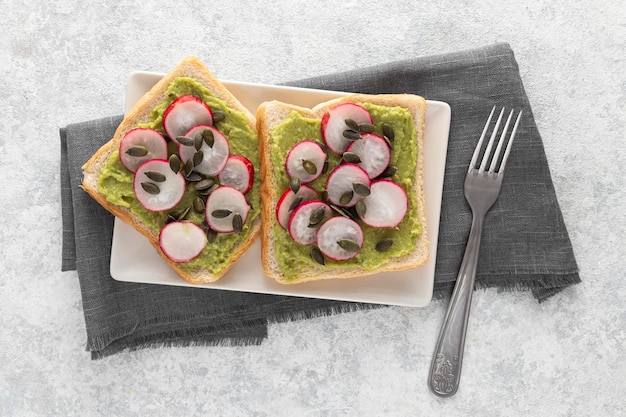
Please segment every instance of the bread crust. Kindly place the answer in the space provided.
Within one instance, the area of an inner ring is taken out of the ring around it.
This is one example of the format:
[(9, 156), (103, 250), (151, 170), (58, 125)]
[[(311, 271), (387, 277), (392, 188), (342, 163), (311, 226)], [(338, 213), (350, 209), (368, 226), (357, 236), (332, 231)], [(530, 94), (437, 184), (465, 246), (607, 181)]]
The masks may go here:
[[(262, 209), (261, 213), (263, 230), (261, 234), (262, 250), (261, 256), (263, 269), (266, 275), (283, 284), (293, 284), (324, 279), (351, 278), (387, 271), (398, 271), (419, 267), (427, 262), (429, 254), (429, 242), (427, 232), (423, 182), (424, 138), (425, 118), (427, 103), (422, 97), (408, 94), (386, 94), (376, 95), (354, 94), (321, 103), (310, 109), (275, 101), (263, 103), (257, 110), (256, 116), (261, 160), (261, 171), (263, 179), (261, 187)], [(270, 151), (272, 142), (271, 129), (282, 122), (293, 110), (305, 117), (320, 119), (326, 111), (342, 103), (369, 103), (377, 105), (393, 107), (399, 106), (408, 109), (412, 116), (417, 135), (417, 161), (415, 173), (415, 192), (418, 204), (417, 210), (422, 229), (412, 253), (392, 259), (377, 269), (370, 270), (349, 266), (345, 268), (333, 268), (331, 273), (322, 266), (303, 271), (299, 271), (300, 275), (295, 279), (287, 279), (281, 271), (274, 255), (274, 238), (271, 227), (277, 222), (274, 214), (278, 202), (274, 195), (275, 180), (274, 173), (275, 168), (272, 164)]]
[(218, 98), (225, 102), (230, 107), (244, 114), (251, 129), (256, 133), (256, 123), (255, 116), (234, 97), (196, 57), (191, 56), (183, 59), (173, 70), (168, 73), (143, 96), (125, 116), (111, 140), (102, 146), (83, 166), (83, 179), (81, 187), (102, 206), (119, 219), (132, 226), (149, 240), (150, 244), (154, 247), (166, 262), (184, 279), (193, 284), (199, 284), (213, 282), (221, 278), (238, 261), (254, 242), (260, 231), (261, 225), (260, 215), (253, 221), (251, 235), (236, 247), (228, 264), (218, 274), (206, 269), (199, 269), (192, 272), (183, 268), (177, 263), (170, 260), (161, 250), (158, 240), (160, 230), (148, 226), (128, 209), (108, 202), (105, 195), (101, 193), (98, 187), (98, 180), (101, 170), (111, 153), (118, 149), (120, 142), (126, 133), (138, 125), (149, 121), (151, 110), (166, 99), (166, 92), (169, 85), (175, 78), (182, 77), (194, 78), (207, 88)]

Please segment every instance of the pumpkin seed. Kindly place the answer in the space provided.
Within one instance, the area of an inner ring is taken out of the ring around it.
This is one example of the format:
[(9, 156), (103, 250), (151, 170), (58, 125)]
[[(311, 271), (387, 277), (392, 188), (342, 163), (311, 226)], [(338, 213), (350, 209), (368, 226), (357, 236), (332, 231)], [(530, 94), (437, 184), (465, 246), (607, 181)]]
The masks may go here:
[(205, 207), (205, 200), (200, 197), (196, 197), (193, 202), (193, 206), (195, 211), (200, 214), (204, 213)]
[(185, 162), (184, 173), (185, 177), (189, 177), (191, 175), (194, 168), (194, 166), (193, 159), (188, 159), (186, 163)]
[(156, 184), (148, 182), (142, 182), (141, 185), (144, 190), (150, 194), (155, 195), (159, 194), (160, 193), (160, 189)]
[(209, 228), (206, 230), (207, 242), (210, 243), (214, 243), (217, 237), (217, 232)]
[(327, 172), (329, 167), (329, 163), (326, 159), (323, 165), (321, 175), (323, 175)]
[(215, 189), (219, 188), (219, 184), (217, 183), (215, 183), (208, 188), (197, 191), (198, 195), (205, 196), (207, 196), (212, 193)]
[(193, 162), (194, 166), (197, 166), (201, 164), (204, 156), (203, 151), (199, 150), (193, 155)]
[(289, 211), (291, 212), (292, 211), (298, 206), (302, 203), (303, 199), (302, 197), (297, 197), (291, 204), (289, 207)]
[(366, 205), (364, 201), (363, 200), (359, 200), (356, 204), (355, 207), (357, 215), (361, 217), (364, 217), (366, 213)]
[(384, 137), (388, 139), (389, 141), (393, 141), (395, 138), (395, 134), (394, 130), (392, 126), (386, 123), (383, 123), (382, 128)]
[(319, 248), (315, 247), (314, 246), (311, 250), (311, 256), (314, 261), (321, 265), (325, 265), (325, 259)]
[(177, 217), (177, 221), (181, 221), (184, 219), (185, 219), (191, 208), (191, 206), (187, 206)]
[(207, 236), (208, 243), (214, 243), (217, 237), (217, 232), (213, 231), (215, 230), (209, 228), (206, 232)]
[(156, 182), (163, 182), (166, 180), (166, 176), (163, 174), (159, 172), (155, 171), (146, 171), (145, 174), (148, 178)]
[(195, 172), (191, 172), (186, 178), (189, 182), (197, 182), (203, 179), (203, 177), (199, 174)]
[(344, 152), (342, 156), (343, 160), (348, 163), (357, 164), (361, 163), (361, 158), (356, 154), (352, 152)]
[(203, 142), (202, 134), (199, 132), (197, 132), (194, 136), (194, 146), (196, 150), (197, 151), (199, 151), (201, 149)]
[(207, 178), (200, 180), (195, 186), (196, 190), (200, 191), (205, 190), (209, 188), (214, 184), (215, 184), (215, 179), (213, 178)]
[(348, 118), (346, 120), (345, 118), (345, 123), (351, 130), (358, 131), (359, 125), (357, 122), (352, 119)]
[(325, 206), (321, 206), (319, 207), (313, 211), (310, 217), (308, 227), (313, 228), (314, 228), (320, 225), (320, 223), (324, 220), (326, 212)]
[(181, 161), (179, 157), (176, 154), (172, 154), (169, 159), (169, 164), (172, 171), (177, 174), (180, 170), (181, 168)]
[(340, 197), (340, 199), (339, 201), (340, 205), (344, 206), (350, 203), (351, 200), (353, 199), (354, 193), (352, 190), (344, 192)]
[(180, 136), (176, 137), (176, 141), (177, 141), (184, 146), (194, 146), (195, 144), (195, 140), (191, 138), (184, 136)]
[(325, 143), (317, 142), (318, 141), (314, 142), (317, 143), (325, 154), (325, 160), (327, 160), (329, 159), (329, 155), (328, 148)]
[(375, 128), (374, 125), (373, 125), (369, 123), (363, 123), (358, 125), (358, 131), (361, 133), (370, 133), (374, 132)]
[(358, 131), (353, 130), (349, 129), (347, 129), (343, 131), (343, 137), (349, 140), (353, 140), (352, 141), (361, 139), (361, 137)]
[(293, 193), (295, 194), (299, 191), (301, 183), (299, 177), (291, 177), (290, 180), (290, 187)]
[(346, 210), (349, 216), (352, 220), (359, 221), (360, 219), (357, 213), (356, 208), (356, 203), (355, 206), (348, 208)]
[(321, 200), (325, 202), (327, 202), (329, 197), (328, 196), (328, 192), (327, 190), (323, 190), (320, 195)]
[(213, 131), (209, 129), (204, 129), (202, 132), (202, 138), (209, 148), (213, 148), (214, 142), (215, 141)]
[(379, 175), (379, 178), (386, 178), (391, 177), (396, 173), (397, 169), (397, 167), (390, 165)]
[(366, 197), (370, 195), (370, 188), (365, 184), (358, 182), (357, 183), (353, 183), (353, 189), (355, 193), (361, 196)]
[(349, 252), (357, 252), (361, 249), (359, 244), (351, 240), (347, 239), (343, 239), (336, 242), (341, 248)]
[(330, 207), (336, 212), (342, 216), (346, 218), (352, 218), (350, 212), (345, 209), (341, 207), (333, 205), (334, 204), (329, 204)]
[(212, 110), (213, 122), (213, 124), (215, 124), (220, 122), (224, 120), (226, 116), (225, 112), (218, 110)]
[(227, 209), (216, 209), (211, 212), (211, 215), (216, 218), (226, 218), (233, 212)]
[(375, 250), (380, 252), (388, 250), (393, 244), (393, 239), (389, 238), (384, 238), (377, 243), (375, 247)]
[(304, 169), (309, 175), (313, 175), (317, 174), (317, 166), (312, 162), (308, 160), (302, 160), (302, 164)]
[(233, 217), (232, 222), (233, 229), (235, 233), (239, 234), (242, 232), (243, 224), (243, 220), (241, 215), (236, 213)]
[(139, 145), (135, 146), (133, 146), (126, 150), (126, 154), (127, 154), (134, 157), (142, 157), (148, 154), (148, 150), (146, 147)]

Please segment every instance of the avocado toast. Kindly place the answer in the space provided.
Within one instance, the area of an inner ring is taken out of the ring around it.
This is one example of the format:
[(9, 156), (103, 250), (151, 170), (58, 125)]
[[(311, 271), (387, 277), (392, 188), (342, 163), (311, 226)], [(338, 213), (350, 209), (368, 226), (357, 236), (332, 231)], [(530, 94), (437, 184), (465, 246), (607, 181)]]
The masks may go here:
[(83, 167), (83, 189), (109, 211), (144, 235), (164, 259), (182, 278), (193, 284), (213, 282), (223, 276), (252, 244), (260, 229), (260, 166), (255, 118), (206, 68), (197, 58), (188, 57), (162, 78), (126, 115), (112, 139), (98, 150)]
[(429, 254), (423, 184), (424, 132), (426, 101), (421, 97), (413, 95), (369, 95), (356, 94), (322, 103), (310, 110), (276, 101), (263, 103), (257, 111), (257, 115), (263, 183), (261, 189), (263, 209), (262, 262), (265, 273), (280, 283), (289, 284), (332, 278), (350, 278), (382, 272), (414, 268), (424, 264)]

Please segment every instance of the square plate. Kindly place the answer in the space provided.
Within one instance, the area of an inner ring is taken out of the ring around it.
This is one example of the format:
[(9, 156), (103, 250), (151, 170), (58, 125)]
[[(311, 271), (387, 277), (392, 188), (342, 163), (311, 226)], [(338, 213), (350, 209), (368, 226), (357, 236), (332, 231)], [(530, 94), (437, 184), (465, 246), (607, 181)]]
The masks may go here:
[[(426, 264), (416, 269), (396, 272), (387, 272), (358, 278), (324, 280), (292, 285), (279, 284), (264, 274), (261, 265), (261, 250), (259, 239), (230, 271), (217, 282), (197, 285), (187, 283), (172, 270), (145, 238), (133, 228), (116, 218), (114, 228), (110, 269), (112, 277), (118, 281), (192, 287), (200, 289), (215, 289), (372, 303), (418, 307), (428, 306), (432, 297), (442, 192), (451, 112), (448, 103), (429, 100), (426, 115), (424, 181), (428, 232), (430, 243), (430, 256)], [(312, 107), (321, 102), (349, 94), (341, 92), (227, 81), (222, 82), (254, 115), (259, 104), (265, 101), (277, 100), (305, 107)], [(126, 101), (127, 112), (164, 74), (143, 72), (134, 72), (129, 78)]]

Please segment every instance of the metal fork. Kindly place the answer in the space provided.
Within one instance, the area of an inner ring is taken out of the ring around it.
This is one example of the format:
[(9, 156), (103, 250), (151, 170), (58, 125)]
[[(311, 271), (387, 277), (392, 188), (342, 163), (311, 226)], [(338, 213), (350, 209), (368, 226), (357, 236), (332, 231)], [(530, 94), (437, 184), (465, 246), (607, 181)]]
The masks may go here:
[[(477, 168), (478, 159), (496, 107), (494, 105), (473, 154), (465, 180), (464, 187), (465, 196), (472, 210), (473, 215), (471, 228), (464, 256), (452, 296), (437, 343), (429, 375), (429, 385), (432, 392), (441, 397), (453, 396), (458, 390), (463, 357), (464, 345), (475, 279), (476, 269), (484, 219), (487, 212), (496, 200), (500, 192), (505, 167), (520, 120), (522, 111), (518, 115), (507, 143), (506, 136), (514, 111), (510, 112), (493, 155), (490, 160), (493, 146), (504, 114), (504, 107), (501, 111), (486, 147), (479, 167)], [(503, 157), (499, 156), (506, 141), (506, 145)], [(491, 159), (488, 172), (485, 168)], [(497, 170), (499, 160), (501, 164)]]

